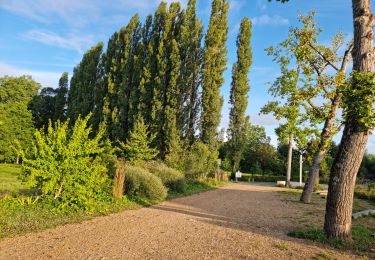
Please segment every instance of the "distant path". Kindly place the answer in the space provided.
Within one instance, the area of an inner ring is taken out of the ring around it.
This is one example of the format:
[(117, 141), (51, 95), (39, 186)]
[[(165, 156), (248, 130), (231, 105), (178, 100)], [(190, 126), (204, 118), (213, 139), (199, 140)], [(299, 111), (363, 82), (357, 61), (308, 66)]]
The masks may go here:
[(15, 238), (0, 239), (0, 259), (138, 259), (177, 259), (227, 258), (274, 259), (310, 259), (323, 252), (329, 252), (338, 259), (350, 259), (355, 257), (327, 249), (302, 240), (290, 238), (285, 234), (295, 225), (299, 225), (295, 217), (305, 214), (298, 211), (295, 203), (289, 203), (282, 200), (279, 193), (275, 192), (279, 188), (248, 184), (231, 184), (223, 188), (187, 197), (175, 199), (152, 207), (122, 212), (108, 216), (98, 218), (78, 224), (72, 224)]

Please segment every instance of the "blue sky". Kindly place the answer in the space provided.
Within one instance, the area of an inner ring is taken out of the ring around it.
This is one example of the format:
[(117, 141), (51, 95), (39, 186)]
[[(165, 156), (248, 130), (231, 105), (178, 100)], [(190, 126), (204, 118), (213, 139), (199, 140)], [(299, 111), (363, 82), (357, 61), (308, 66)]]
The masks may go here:
[[(7, 75), (30, 75), (44, 86), (56, 87), (61, 73), (65, 71), (71, 74), (75, 65), (80, 61), (83, 54), (90, 46), (100, 41), (106, 43), (111, 34), (127, 23), (133, 14), (138, 13), (144, 21), (146, 14), (153, 13), (160, 1), (154, 0), (113, 0), (109, 1), (89, 0), (0, 0), (0, 76)], [(252, 46), (253, 50), (253, 62), (249, 76), (251, 88), (247, 112), (253, 124), (263, 125), (275, 145), (277, 140), (273, 130), (279, 124), (272, 116), (264, 115), (258, 115), (260, 108), (273, 98), (267, 93), (268, 87), (266, 83), (273, 81), (279, 72), (278, 66), (273, 63), (271, 58), (266, 55), (264, 49), (285, 39), (290, 26), (297, 25), (297, 14), (304, 14), (312, 10), (317, 11), (316, 19), (324, 30), (319, 41), (323, 43), (328, 43), (333, 35), (341, 30), (349, 40), (352, 36), (352, 17), (350, 0), (293, 0), (288, 4), (282, 4), (265, 0), (230, 0), (228, 47), (228, 68), (225, 74), (225, 82), (222, 88), (222, 94), (225, 99), (221, 126), (226, 127), (228, 123), (228, 104), (231, 75), (231, 67), (236, 59), (236, 49), (235, 42), (241, 20), (245, 15), (253, 20)], [(197, 10), (207, 30), (211, 0), (197, 0)], [(375, 137), (371, 135), (368, 145), (368, 151), (375, 154)], [(182, 6), (186, 5), (187, 0), (182, 0)], [(339, 141), (340, 137), (336, 135), (335, 140)]]

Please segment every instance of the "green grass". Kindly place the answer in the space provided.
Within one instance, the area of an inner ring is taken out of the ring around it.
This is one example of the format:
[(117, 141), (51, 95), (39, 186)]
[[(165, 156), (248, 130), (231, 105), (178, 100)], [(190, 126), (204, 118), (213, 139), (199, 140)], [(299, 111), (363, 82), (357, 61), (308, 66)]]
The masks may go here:
[(22, 169), (18, 166), (10, 164), (0, 164), (0, 195), (6, 193), (17, 193), (21, 190), (25, 188), (24, 186), (19, 179), (19, 175)]
[(276, 244), (275, 247), (281, 250), (288, 250), (289, 247), (288, 244), (284, 243), (279, 243), (281, 244)]
[(20, 205), (13, 197), (12, 199), (0, 200), (0, 238), (5, 237), (11, 237), (31, 232), (35, 232), (60, 225), (71, 223), (75, 223), (90, 219), (96, 216), (106, 215), (128, 209), (135, 209), (142, 206), (131, 198), (125, 196), (122, 200), (112, 200), (105, 202), (98, 202), (92, 212), (68, 210), (64, 211), (56, 211), (52, 205), (47, 203), (39, 203), (27, 205)]
[(334, 259), (332, 255), (326, 252), (322, 252), (320, 253), (315, 257), (312, 259), (319, 260), (330, 260)]
[(168, 197), (168, 199), (171, 199), (179, 197), (192, 195), (196, 193), (202, 192), (210, 190), (215, 189), (224, 185), (226, 183), (224, 182), (219, 182), (212, 180), (200, 180), (195, 181), (189, 180), (191, 181), (187, 181), (186, 189), (183, 193), (169, 192)]
[(353, 250), (357, 253), (367, 253), (372, 251), (375, 247), (375, 237), (371, 235), (375, 232), (375, 230), (367, 226), (360, 224), (353, 224), (352, 229), (352, 235), (353, 243), (348, 243), (341, 240), (329, 240), (327, 239), (323, 230), (319, 228), (311, 226), (309, 227), (301, 228), (288, 232), (288, 236), (294, 237), (311, 240), (319, 243), (326, 244), (338, 249), (349, 250)]

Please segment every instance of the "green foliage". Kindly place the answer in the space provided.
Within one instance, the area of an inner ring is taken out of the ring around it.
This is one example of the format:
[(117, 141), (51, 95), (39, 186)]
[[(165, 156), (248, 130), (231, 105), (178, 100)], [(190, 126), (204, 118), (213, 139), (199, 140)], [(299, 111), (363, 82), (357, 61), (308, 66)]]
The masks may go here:
[(152, 174), (144, 168), (134, 166), (126, 165), (125, 168), (125, 179), (126, 185), (125, 192), (126, 194), (148, 199), (148, 200), (156, 202), (164, 200), (167, 196), (167, 190), (164, 186), (160, 178)]
[(54, 115), (53, 119), (56, 121), (57, 120), (64, 121), (67, 119), (66, 110), (67, 106), (68, 90), (68, 81), (69, 81), (67, 72), (64, 72), (61, 77), (59, 81), (59, 85), (57, 89), (56, 88), (56, 93), (54, 105)]
[(230, 150), (229, 155), (232, 162), (231, 172), (234, 173), (238, 169), (244, 147), (245, 132), (246, 124), (248, 120), (245, 116), (248, 100), (247, 94), (250, 89), (248, 81), (248, 73), (252, 60), (252, 56), (250, 44), (251, 30), (251, 22), (248, 18), (244, 18), (241, 23), (240, 28), (240, 32), (237, 38), (237, 62), (233, 65), (232, 74), (232, 80), (230, 96), (230, 100), (229, 102), (232, 106), (230, 112), (230, 121), (228, 131)]
[(228, 25), (227, 16), (229, 8), (229, 3), (225, 0), (214, 0), (212, 3), (211, 15), (210, 20), (205, 38), (204, 56), (203, 60), (202, 77), (202, 92), (201, 139), (204, 143), (209, 145), (211, 149), (216, 149), (216, 132), (220, 122), (220, 116), (223, 99), (220, 94), (220, 89), (224, 81), (223, 73), (226, 69), (227, 56), (226, 58), (227, 50), (226, 45), (228, 30)]
[(35, 131), (35, 139), (33, 143), (33, 154), (25, 158), (22, 167), (22, 175), (27, 185), (40, 191), (43, 197), (55, 204), (60, 210), (69, 207), (78, 209), (91, 210), (95, 200), (102, 198), (105, 194), (108, 183), (107, 169), (105, 163), (101, 157), (104, 151), (102, 144), (102, 137), (105, 129), (101, 129), (94, 138), (90, 138), (91, 128), (86, 126), (90, 116), (90, 115), (83, 119), (79, 117), (71, 130), (68, 129), (68, 122), (62, 123), (58, 120), (54, 125), (50, 122), (46, 133), (42, 130)]
[(119, 143), (122, 150), (122, 154), (126, 159), (130, 161), (139, 160), (151, 160), (155, 158), (158, 153), (156, 149), (149, 147), (155, 138), (155, 135), (150, 135), (148, 131), (148, 127), (144, 123), (143, 119), (139, 118), (134, 125), (134, 129), (131, 131), (129, 139), (126, 143), (120, 142)]
[(99, 66), (103, 48), (103, 43), (99, 43), (88, 50), (84, 55), (81, 62), (74, 69), (73, 75), (71, 79), (68, 98), (68, 109), (67, 114), (73, 124), (80, 115), (84, 117), (94, 110), (95, 104), (94, 106), (95, 96), (97, 90), (100, 86), (100, 79), (101, 75)]
[(358, 123), (361, 131), (366, 131), (375, 127), (375, 111), (373, 106), (375, 99), (375, 73), (368, 73), (357, 71), (352, 71), (349, 82), (343, 92), (344, 112), (344, 116), (346, 121), (354, 121)]
[(198, 91), (200, 84), (200, 75), (203, 55), (203, 50), (201, 47), (201, 43), (203, 35), (203, 25), (196, 13), (196, 0), (189, 0), (187, 6), (183, 21), (183, 24), (181, 30), (181, 45), (180, 49), (181, 65), (181, 71), (179, 80), (181, 87), (181, 95), (182, 111), (179, 120), (179, 126), (191, 145), (195, 140), (195, 132), (196, 132), (200, 106)]
[(10, 77), (0, 78), (0, 162), (16, 162), (21, 155), (21, 151), (27, 151), (31, 144), (33, 131), (32, 113), (28, 110), (28, 105), (36, 94), (40, 86), (31, 77), (25, 76), (20, 77)]
[(29, 104), (29, 108), (32, 112), (33, 119), (35, 128), (39, 129), (49, 125), (48, 124), (49, 120), (53, 120), (55, 115), (55, 110), (56, 90), (50, 87), (46, 87), (41, 89), (40, 93), (32, 99), (32, 100)]
[(179, 171), (169, 167), (162, 163), (154, 161), (150, 161), (147, 165), (147, 169), (153, 174), (160, 178), (164, 185), (170, 190), (174, 192), (183, 193), (185, 192), (186, 188), (186, 183), (185, 176), (180, 172)]
[(360, 187), (356, 188), (354, 193), (356, 197), (363, 199), (365, 199), (375, 201), (375, 183), (370, 183), (367, 188), (363, 187)]
[(210, 150), (209, 146), (201, 142), (196, 141), (187, 152), (185, 156), (184, 167), (184, 171), (187, 178), (192, 179), (205, 178), (211, 173), (217, 170), (218, 164), (217, 166), (218, 152)]

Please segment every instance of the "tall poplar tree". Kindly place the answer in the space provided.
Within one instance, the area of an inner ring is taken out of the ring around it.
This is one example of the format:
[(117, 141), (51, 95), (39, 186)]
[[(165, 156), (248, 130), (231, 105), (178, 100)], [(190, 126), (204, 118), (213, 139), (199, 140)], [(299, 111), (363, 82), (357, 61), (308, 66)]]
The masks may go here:
[(228, 131), (230, 147), (230, 154), (232, 166), (232, 174), (237, 170), (241, 159), (244, 146), (244, 130), (246, 117), (245, 114), (248, 102), (248, 93), (250, 89), (248, 77), (248, 73), (252, 62), (252, 52), (250, 44), (251, 32), (251, 21), (245, 17), (241, 22), (239, 35), (238, 35), (236, 43), (237, 47), (237, 62), (233, 65), (232, 72), (232, 79), (229, 104), (231, 104), (230, 117), (230, 121)]
[(223, 103), (223, 99), (220, 94), (220, 88), (224, 82), (223, 72), (226, 70), (227, 55), (226, 40), (227, 42), (228, 25), (227, 16), (229, 5), (226, 0), (213, 0), (210, 20), (208, 30), (205, 39), (205, 45), (203, 65), (202, 76), (202, 101), (201, 132), (201, 138), (203, 142), (207, 144), (212, 148), (216, 148), (216, 141), (217, 129), (220, 123), (221, 109)]
[(194, 142), (199, 113), (199, 89), (201, 77), (201, 72), (203, 53), (203, 49), (201, 45), (203, 34), (203, 25), (196, 13), (196, 0), (189, 0), (186, 11), (185, 11), (183, 23), (181, 27), (180, 48), (181, 62), (180, 77), (179, 81), (181, 85), (180, 88), (181, 93), (180, 96), (180, 110), (181, 112), (178, 121), (179, 127), (182, 131), (182, 136), (188, 139), (190, 145)]
[(84, 117), (93, 111), (95, 105), (94, 102), (94, 94), (98, 85), (100, 77), (100, 66), (101, 58), (103, 47), (103, 43), (99, 43), (88, 50), (84, 55), (79, 65), (74, 68), (74, 70), (70, 85), (68, 100), (68, 117), (74, 122), (79, 116)]
[(55, 102), (55, 109), (54, 120), (58, 120), (62, 121), (66, 120), (67, 101), (68, 87), (69, 81), (67, 72), (64, 72), (61, 77), (59, 81), (59, 86), (56, 91)]

